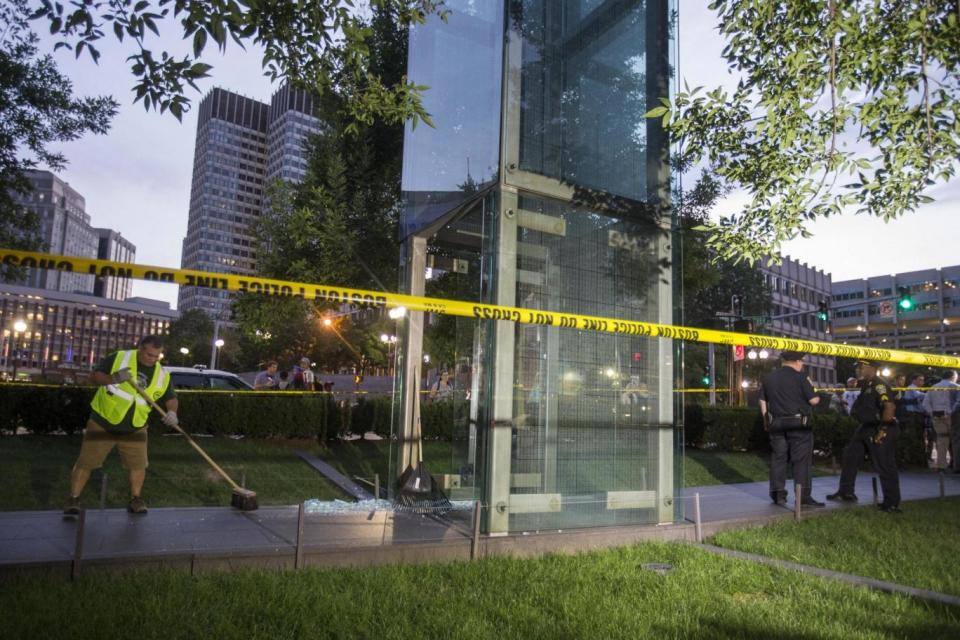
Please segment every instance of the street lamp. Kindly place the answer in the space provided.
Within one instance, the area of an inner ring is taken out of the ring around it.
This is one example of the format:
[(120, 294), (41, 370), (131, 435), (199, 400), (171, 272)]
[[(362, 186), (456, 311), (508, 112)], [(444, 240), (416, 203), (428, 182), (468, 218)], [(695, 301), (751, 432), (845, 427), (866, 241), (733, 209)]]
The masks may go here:
[(384, 333), (380, 337), (380, 341), (388, 345), (388, 358), (390, 362), (390, 374), (391, 376), (395, 375), (395, 364), (397, 336)]
[(391, 308), (388, 312), (388, 316), (392, 319), (397, 320), (404, 317), (407, 313), (407, 309), (401, 305), (397, 307)]
[(13, 343), (14, 348), (13, 353), (14, 355), (13, 378), (14, 383), (17, 378), (17, 373), (20, 357), (19, 335), (27, 330), (27, 323), (21, 319), (19, 319), (14, 322), (13, 327), (14, 330)]
[(225, 343), (223, 339), (217, 338), (214, 343), (215, 350), (214, 351), (214, 360), (213, 358), (214, 365), (213, 369), (217, 369), (219, 358), (219, 350), (223, 347)]

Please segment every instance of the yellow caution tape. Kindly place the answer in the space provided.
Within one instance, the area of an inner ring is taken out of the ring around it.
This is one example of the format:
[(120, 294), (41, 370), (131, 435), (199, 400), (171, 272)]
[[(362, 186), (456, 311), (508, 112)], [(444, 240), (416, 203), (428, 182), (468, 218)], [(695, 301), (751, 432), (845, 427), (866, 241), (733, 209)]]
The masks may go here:
[(643, 337), (662, 338), (780, 350), (793, 350), (815, 355), (854, 358), (949, 368), (960, 368), (960, 357), (813, 341), (653, 323), (597, 316), (593, 316), (374, 291), (319, 284), (313, 284), (230, 274), (150, 266), (96, 259), (5, 249), (0, 251), (0, 262), (6, 265), (89, 274), (99, 277), (111, 276), (246, 293), (366, 306), (405, 307), (410, 310), (467, 317)]

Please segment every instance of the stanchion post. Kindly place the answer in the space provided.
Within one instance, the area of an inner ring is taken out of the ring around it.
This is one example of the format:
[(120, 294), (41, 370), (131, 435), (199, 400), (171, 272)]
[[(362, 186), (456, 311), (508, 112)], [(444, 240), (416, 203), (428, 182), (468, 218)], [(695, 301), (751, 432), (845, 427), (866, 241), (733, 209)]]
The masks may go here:
[(81, 508), (78, 516), (75, 543), (75, 549), (73, 558), (71, 562), (71, 571), (70, 575), (72, 581), (79, 577), (80, 573), (82, 555), (85, 529), (85, 523), (86, 509)]
[(480, 533), (481, 501), (475, 501), (473, 513), (473, 532), (471, 542), (470, 559), (475, 560), (477, 556)]
[(305, 515), (305, 504), (302, 500), (299, 504), (297, 524), (295, 562), (295, 569), (300, 570), (303, 565), (303, 539)]
[(873, 501), (874, 505), (879, 505), (878, 488), (877, 479), (875, 475), (872, 479), (872, 487)]
[(380, 493), (380, 480), (379, 473), (376, 473), (374, 479), (375, 499), (378, 500), (381, 498)]
[(100, 499), (100, 510), (104, 510), (106, 505), (107, 492), (108, 480), (108, 475), (101, 470), (101, 476)]
[(836, 455), (832, 455), (831, 458), (831, 473), (834, 475), (838, 474), (837, 473), (837, 460)]
[(800, 521), (802, 516), (802, 487), (798, 482), (795, 486), (795, 506), (794, 513), (796, 521)]
[(694, 494), (694, 514), (695, 534), (696, 542), (700, 545), (703, 541), (700, 500), (700, 494), (698, 492)]

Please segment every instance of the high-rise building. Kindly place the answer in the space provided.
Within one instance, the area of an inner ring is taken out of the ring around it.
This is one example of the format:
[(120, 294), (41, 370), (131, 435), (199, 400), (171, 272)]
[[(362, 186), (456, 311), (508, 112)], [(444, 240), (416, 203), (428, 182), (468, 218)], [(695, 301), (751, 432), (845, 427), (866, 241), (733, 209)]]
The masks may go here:
[[(26, 194), (13, 194), (19, 204), (36, 212), (40, 216), (41, 235), (46, 250), (55, 254), (93, 258), (97, 257), (98, 236), (90, 224), (90, 217), (85, 211), (85, 199), (66, 182), (49, 171), (41, 170), (30, 170), (25, 172), (33, 190)], [(51, 290), (92, 294), (94, 290), (94, 276), (86, 274), (31, 269), (26, 276), (25, 285), (32, 287)]]
[[(183, 242), (182, 268), (247, 275), (253, 275), (255, 268), (254, 241), (251, 226), (263, 210), (266, 187), (272, 180), (280, 178), (293, 182), (302, 180), (306, 169), (304, 143), (311, 133), (319, 130), (319, 121), (312, 115), (313, 100), (303, 92), (284, 86), (274, 94), (270, 105), (220, 88), (214, 89), (200, 102), (187, 234)], [(227, 292), (181, 286), (178, 307), (182, 311), (199, 307), (220, 321), (229, 318), (229, 296)]]
[[(122, 237), (119, 232), (105, 228), (95, 228), (98, 238), (97, 258), (117, 262), (135, 263), (136, 248), (130, 241)], [(112, 275), (96, 279), (94, 286), (94, 295), (115, 300), (124, 300), (130, 297), (132, 293), (132, 281), (128, 278), (119, 278)]]
[(266, 182), (268, 185), (278, 178), (290, 182), (301, 182), (306, 175), (307, 165), (306, 145), (311, 137), (320, 130), (320, 122), (314, 115), (314, 99), (312, 95), (285, 85), (272, 96), (268, 119)]
[[(832, 314), (835, 339), (845, 343), (915, 351), (928, 351), (955, 355), (960, 352), (960, 265), (838, 282), (833, 283)], [(900, 307), (900, 292), (905, 290), (911, 302), (909, 310)]]
[[(760, 261), (760, 269), (766, 285), (771, 292), (772, 304), (772, 320), (765, 330), (772, 335), (827, 342), (832, 341), (828, 320), (819, 317), (821, 302), (828, 304), (831, 297), (832, 275), (784, 255), (781, 264), (767, 266), (765, 260)], [(810, 354), (805, 359), (807, 373), (816, 386), (827, 386), (836, 382), (835, 358)]]

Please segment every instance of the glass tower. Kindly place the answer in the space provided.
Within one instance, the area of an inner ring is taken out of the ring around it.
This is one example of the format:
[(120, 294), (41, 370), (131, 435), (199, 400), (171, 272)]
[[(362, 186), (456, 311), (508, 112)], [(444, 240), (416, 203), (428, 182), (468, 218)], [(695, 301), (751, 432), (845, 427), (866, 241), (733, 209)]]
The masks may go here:
[[(424, 99), (436, 127), (407, 127), (404, 152), (404, 283), (407, 292), (559, 312), (672, 323), (677, 312), (668, 141), (658, 121), (642, 115), (670, 93), (671, 3), (667, 0), (510, 0), (503, 2), (452, 0), (447, 23), (435, 19), (411, 31), (408, 75), (413, 83), (429, 86)], [(449, 473), (441, 476), (452, 496), (483, 501), (485, 531), (493, 535), (517, 531), (674, 521), (679, 429), (674, 399), (675, 345), (669, 340), (412, 313), (404, 324), (404, 374), (395, 463), (399, 472), (418, 459), (419, 404), (429, 400), (431, 380), (444, 370), (454, 379)]]

